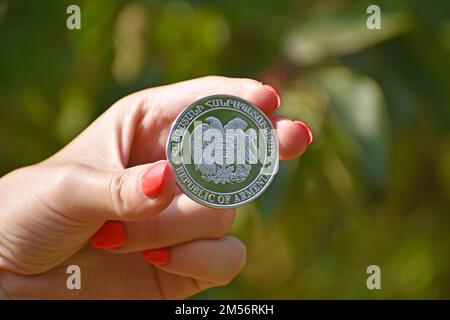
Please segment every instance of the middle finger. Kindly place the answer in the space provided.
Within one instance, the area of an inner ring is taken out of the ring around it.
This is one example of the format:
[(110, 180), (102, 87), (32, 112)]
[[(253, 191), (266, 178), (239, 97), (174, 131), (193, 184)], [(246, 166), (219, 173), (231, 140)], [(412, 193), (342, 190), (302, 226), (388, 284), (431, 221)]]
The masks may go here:
[(118, 248), (109, 250), (116, 253), (126, 253), (167, 247), (198, 239), (210, 239), (219, 238), (226, 234), (234, 221), (235, 213), (235, 209), (219, 209), (209, 208), (199, 204), (189, 198), (184, 194), (178, 194), (166, 209), (158, 215), (147, 220), (134, 222), (126, 222), (122, 223), (126, 238), (125, 244)]

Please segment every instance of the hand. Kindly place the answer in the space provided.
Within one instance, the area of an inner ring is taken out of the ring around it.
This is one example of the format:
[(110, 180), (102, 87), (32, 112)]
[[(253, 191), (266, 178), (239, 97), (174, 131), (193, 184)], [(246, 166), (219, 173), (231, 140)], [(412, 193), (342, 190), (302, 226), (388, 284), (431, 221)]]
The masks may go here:
[[(239, 96), (252, 102), (270, 116), (280, 104), (279, 96), (273, 88), (249, 79), (233, 79), (221, 77), (206, 77), (170, 85), (144, 90), (123, 98), (111, 107), (68, 145), (52, 157), (38, 164), (16, 170), (0, 179), (0, 295), (11, 298), (77, 298), (90, 299), (127, 298), (131, 299), (150, 298), (185, 298), (211, 287), (225, 284), (232, 280), (245, 264), (246, 256), (245, 246), (236, 238), (225, 235), (234, 220), (234, 210), (210, 209), (195, 203), (177, 189), (173, 172), (165, 159), (165, 146), (170, 126), (180, 111), (195, 100), (211, 94), (229, 94)], [(312, 140), (311, 132), (305, 124), (280, 117), (270, 117), (278, 130), (280, 155), (283, 160), (301, 155)], [(81, 268), (82, 290), (68, 290), (66, 286), (66, 267), (77, 264)]]

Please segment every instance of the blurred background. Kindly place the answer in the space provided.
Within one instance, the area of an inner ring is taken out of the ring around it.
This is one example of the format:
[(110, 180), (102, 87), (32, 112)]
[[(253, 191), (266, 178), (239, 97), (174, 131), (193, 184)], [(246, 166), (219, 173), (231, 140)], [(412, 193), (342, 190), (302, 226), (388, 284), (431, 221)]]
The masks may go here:
[[(278, 87), (282, 95), (280, 114), (304, 120), (314, 131), (314, 141), (302, 159), (282, 163), (280, 171), (270, 189), (254, 203), (239, 209), (233, 232), (241, 237), (248, 246), (248, 264), (242, 274), (228, 286), (207, 291), (195, 298), (334, 298), (338, 299), (417, 298), (450, 298), (450, 1), (399, 1), (306, 0), (234, 1), (139, 0), (51, 1), (0, 0), (0, 174), (44, 159), (65, 145), (116, 100), (136, 90), (210, 74), (255, 78)], [(66, 9), (71, 3), (81, 6), (81, 30), (68, 31)], [(368, 290), (366, 268), (373, 263), (381, 267), (382, 290)], [(381, 31), (366, 28), (367, 7), (376, 3), (381, 9)]]

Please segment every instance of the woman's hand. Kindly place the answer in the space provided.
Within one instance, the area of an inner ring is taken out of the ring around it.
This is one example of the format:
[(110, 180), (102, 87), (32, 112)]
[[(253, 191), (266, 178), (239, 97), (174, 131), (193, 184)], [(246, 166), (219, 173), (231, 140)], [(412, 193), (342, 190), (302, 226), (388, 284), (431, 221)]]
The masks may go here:
[[(0, 179), (0, 295), (9, 298), (81, 298), (85, 299), (118, 298), (132, 299), (147, 298), (185, 298), (208, 288), (225, 284), (232, 280), (245, 264), (246, 256), (245, 246), (236, 238), (225, 235), (234, 220), (234, 210), (210, 209), (195, 203), (177, 189), (173, 173), (165, 158), (165, 144), (171, 124), (180, 111), (195, 100), (211, 94), (231, 94), (247, 99), (259, 107), (269, 116), (278, 108), (280, 101), (275, 89), (253, 80), (218, 77), (207, 77), (141, 91), (126, 97), (116, 103), (62, 150), (50, 158), (38, 164), (16, 170)], [(283, 160), (301, 155), (312, 140), (311, 132), (303, 123), (279, 117), (270, 117), (278, 131), (280, 154)], [(66, 286), (66, 267), (77, 264), (81, 269), (81, 290), (69, 290)]]

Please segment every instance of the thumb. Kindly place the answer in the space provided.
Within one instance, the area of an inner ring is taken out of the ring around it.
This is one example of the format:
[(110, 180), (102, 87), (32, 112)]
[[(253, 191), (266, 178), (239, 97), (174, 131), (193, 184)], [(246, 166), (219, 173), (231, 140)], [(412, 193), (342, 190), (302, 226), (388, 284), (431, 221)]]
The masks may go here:
[(128, 221), (139, 220), (158, 214), (170, 204), (175, 194), (176, 183), (174, 175), (168, 162), (164, 160), (155, 163), (137, 166), (126, 169), (121, 173), (113, 178), (110, 185), (111, 203), (112, 213), (116, 219)]
[(85, 220), (111, 220), (134, 221), (145, 219), (157, 214), (166, 208), (171, 202), (175, 194), (176, 186), (174, 174), (169, 164), (165, 159), (154, 163), (132, 167), (116, 172), (100, 172), (96, 170), (84, 170), (79, 175), (77, 188), (71, 188), (70, 199), (66, 199), (78, 219)]

